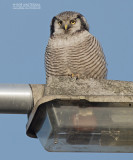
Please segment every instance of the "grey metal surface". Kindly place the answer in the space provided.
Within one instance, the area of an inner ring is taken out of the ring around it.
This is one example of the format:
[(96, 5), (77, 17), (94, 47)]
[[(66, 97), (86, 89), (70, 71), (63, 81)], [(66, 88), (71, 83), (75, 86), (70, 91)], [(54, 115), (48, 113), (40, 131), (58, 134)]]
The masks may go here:
[(31, 110), (33, 106), (33, 101), (32, 90), (30, 86), (31, 85), (25, 84), (0, 84), (0, 113), (11, 114), (28, 114)]
[(74, 96), (78, 95), (82, 96), (87, 95), (92, 96), (96, 95), (97, 96), (114, 96), (112, 97), (119, 96), (132, 96), (133, 98), (133, 82), (124, 81), (112, 80), (108, 80), (102, 79), (104, 80), (91, 79), (93, 78), (87, 79), (80, 79), (72, 78), (69, 76), (64, 76), (56, 77), (52, 76), (54, 77), (49, 77), (47, 80), (47, 86), (45, 89), (45, 95), (74, 95)]
[(44, 95), (44, 89), (46, 85), (44, 84), (30, 84), (32, 90), (34, 103), (35, 105), (39, 99), (40, 100)]

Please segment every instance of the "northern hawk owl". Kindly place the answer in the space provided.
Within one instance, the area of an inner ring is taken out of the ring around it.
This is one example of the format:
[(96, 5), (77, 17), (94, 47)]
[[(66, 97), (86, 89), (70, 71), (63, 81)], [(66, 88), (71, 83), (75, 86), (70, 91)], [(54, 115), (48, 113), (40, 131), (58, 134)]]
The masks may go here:
[(70, 11), (66, 11), (59, 14), (57, 16), (53, 17), (50, 28), (50, 38), (48, 44), (46, 48), (45, 58), (46, 74), (46, 79), (51, 76), (68, 76), (80, 78), (87, 79), (87, 78), (102, 79), (106, 78), (107, 74), (106, 62), (104, 54), (102, 49), (98, 41), (93, 35), (89, 33), (89, 27), (87, 22), (85, 18), (82, 14), (75, 12)]

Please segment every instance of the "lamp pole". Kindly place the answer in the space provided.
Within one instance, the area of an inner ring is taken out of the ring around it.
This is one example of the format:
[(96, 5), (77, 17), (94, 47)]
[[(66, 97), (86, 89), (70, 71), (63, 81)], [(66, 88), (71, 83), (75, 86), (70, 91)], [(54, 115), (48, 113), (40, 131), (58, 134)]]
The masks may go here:
[(0, 113), (5, 114), (29, 114), (31, 111), (34, 105), (43, 95), (44, 91), (44, 85), (40, 84), (0, 84)]
[(9, 114), (28, 114), (31, 110), (33, 106), (33, 99), (32, 90), (29, 84), (0, 84), (0, 113)]

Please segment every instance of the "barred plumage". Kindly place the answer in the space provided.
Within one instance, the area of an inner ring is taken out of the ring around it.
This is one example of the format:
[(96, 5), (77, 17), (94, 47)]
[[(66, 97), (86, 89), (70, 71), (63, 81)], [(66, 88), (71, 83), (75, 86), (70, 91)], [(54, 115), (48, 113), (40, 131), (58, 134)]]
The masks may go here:
[[(87, 29), (83, 29), (71, 33), (67, 32), (65, 32), (57, 34), (54, 31), (50, 38), (47, 46), (45, 55), (46, 75), (46, 79), (50, 76), (62, 76), (75, 75), (79, 77), (77, 78), (90, 78), (101, 79), (106, 78), (107, 74), (106, 61), (101, 47), (99, 43), (95, 37), (89, 33)], [(72, 12), (72, 14), (80, 14), (78, 13)], [(71, 16), (70, 12), (69, 13)]]

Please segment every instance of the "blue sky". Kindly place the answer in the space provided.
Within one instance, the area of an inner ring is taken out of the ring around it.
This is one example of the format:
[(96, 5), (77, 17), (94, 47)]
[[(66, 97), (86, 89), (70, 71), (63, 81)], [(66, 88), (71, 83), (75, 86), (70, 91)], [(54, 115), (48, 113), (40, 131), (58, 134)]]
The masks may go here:
[[(49, 36), (49, 28), (50, 22), (53, 16), (63, 11), (70, 10), (82, 13), (86, 18), (89, 24), (91, 33), (97, 37), (103, 48), (108, 64), (108, 79), (117, 80), (133, 81), (132, 67), (133, 51), (133, 0), (81, 0), (83, 1), (75, 0), (65, 0), (67, 1), (59, 0), (11, 0), (13, 1), (5, 0), (0, 0), (0, 75), (0, 83), (17, 83), (44, 84), (45, 82), (44, 55)], [(38, 140), (27, 137), (25, 133), (26, 131), (27, 115), (0, 115), (0, 159), (8, 160), (9, 159), (18, 160), (16, 159), (23, 160), (29, 158), (33, 160), (39, 159), (62, 160), (67, 160), (74, 159), (79, 160), (83, 159), (104, 160), (106, 159), (111, 160), (123, 160), (127, 159), (129, 160), (133, 159), (133, 154), (126, 154), (82, 153), (50, 153), (45, 151)], [(38, 10), (16, 10), (12, 8), (12, 5), (19, 3), (39, 3), (42, 8)]]

